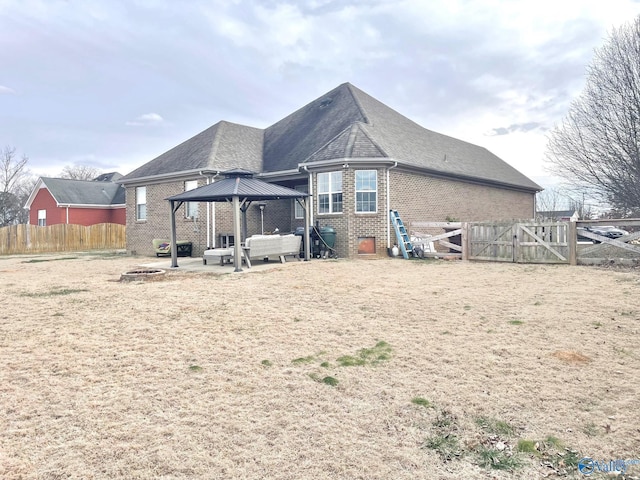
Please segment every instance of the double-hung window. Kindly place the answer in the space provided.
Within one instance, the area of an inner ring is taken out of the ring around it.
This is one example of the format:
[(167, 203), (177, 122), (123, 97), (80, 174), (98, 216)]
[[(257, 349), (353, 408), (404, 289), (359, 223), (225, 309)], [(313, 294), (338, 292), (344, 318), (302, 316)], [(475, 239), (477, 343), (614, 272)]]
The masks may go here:
[(42, 210), (38, 210), (38, 226), (46, 226), (46, 209), (40, 209)]
[(335, 172), (317, 173), (318, 205), (318, 214), (341, 213), (343, 209), (342, 186), (342, 172), (340, 171)]
[[(198, 217), (198, 202), (185, 202), (185, 217), (194, 219)], [(198, 188), (198, 180), (193, 180), (191, 181), (185, 181), (185, 192)]]
[(377, 170), (355, 170), (355, 177), (356, 209), (357, 213), (375, 213), (377, 210)]
[(146, 187), (136, 187), (136, 219), (140, 221), (147, 219), (147, 208), (146, 191)]

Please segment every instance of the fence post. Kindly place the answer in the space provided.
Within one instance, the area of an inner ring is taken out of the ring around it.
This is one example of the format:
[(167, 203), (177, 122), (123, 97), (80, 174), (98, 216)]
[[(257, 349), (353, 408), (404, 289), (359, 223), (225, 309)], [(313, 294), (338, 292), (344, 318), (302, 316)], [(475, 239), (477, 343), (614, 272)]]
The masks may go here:
[(465, 261), (469, 259), (469, 222), (461, 222), (461, 246), (462, 250), (461, 254), (462, 256), (462, 260)]
[(569, 264), (573, 266), (577, 265), (577, 226), (576, 222), (570, 221), (568, 228), (568, 236), (567, 240), (569, 245)]

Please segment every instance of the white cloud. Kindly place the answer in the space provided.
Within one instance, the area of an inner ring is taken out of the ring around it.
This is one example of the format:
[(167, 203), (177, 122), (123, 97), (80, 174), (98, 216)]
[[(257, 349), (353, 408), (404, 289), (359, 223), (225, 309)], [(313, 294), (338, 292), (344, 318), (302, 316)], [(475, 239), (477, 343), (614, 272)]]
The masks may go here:
[[(69, 2), (41, 0), (0, 0), (5, 17), (17, 19), (0, 31), (0, 64), (12, 65), (11, 76), (0, 80), (20, 87), (21, 94), (0, 85), (0, 99), (20, 103), (22, 122), (6, 116), (0, 119), (0, 128), (10, 141), (29, 153), (34, 162), (46, 163), (46, 155), (54, 154), (66, 163), (82, 151), (95, 151), (95, 162), (128, 157), (135, 167), (221, 119), (264, 128), (346, 80), (427, 128), (483, 145), (529, 174), (541, 174), (546, 131), (560, 120), (584, 83), (584, 69), (610, 29), (627, 22), (639, 13), (640, 4), (632, 0), (537, 0), (431, 0), (201, 0), (158, 6), (154, 0)], [(144, 113), (156, 107), (171, 119), (172, 131), (163, 129), (169, 122), (157, 113)]]
[(148, 114), (143, 114), (137, 117), (135, 120), (126, 122), (125, 125), (130, 126), (153, 126), (158, 125), (164, 122), (162, 116), (156, 113), (146, 113)]

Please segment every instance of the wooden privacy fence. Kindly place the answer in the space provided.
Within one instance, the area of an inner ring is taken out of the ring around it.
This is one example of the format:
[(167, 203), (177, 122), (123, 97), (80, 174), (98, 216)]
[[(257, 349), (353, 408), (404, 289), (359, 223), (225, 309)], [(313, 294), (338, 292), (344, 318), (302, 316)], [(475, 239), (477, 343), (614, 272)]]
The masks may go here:
[(44, 227), (24, 224), (4, 227), (0, 228), (0, 254), (16, 254), (54, 252), (113, 249), (124, 249), (126, 244), (126, 228), (123, 224), (103, 223), (90, 226), (60, 224)]
[(591, 232), (589, 228), (604, 225), (632, 229), (640, 227), (640, 219), (630, 219), (612, 220), (603, 220), (568, 222), (541, 222), (526, 221), (488, 222), (410, 222), (409, 227), (410, 234), (424, 251), (424, 256), (448, 256), (471, 260), (525, 263), (555, 263), (576, 265), (581, 264), (589, 265), (611, 263), (640, 265), (640, 231), (630, 233), (618, 238), (610, 238)]
[(468, 251), (466, 257), (470, 260), (481, 260), (524, 263), (570, 263), (569, 223), (565, 222), (551, 223), (508, 223), (469, 223), (467, 245)]

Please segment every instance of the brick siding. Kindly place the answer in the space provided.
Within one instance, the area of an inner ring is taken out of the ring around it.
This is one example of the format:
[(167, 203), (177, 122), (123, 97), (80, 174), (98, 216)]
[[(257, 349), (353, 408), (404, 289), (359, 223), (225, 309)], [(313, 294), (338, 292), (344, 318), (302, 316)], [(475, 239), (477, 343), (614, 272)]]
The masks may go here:
[(516, 219), (533, 219), (535, 195), (531, 193), (426, 176), (419, 176), (392, 168), (390, 172), (391, 196), (391, 209), (397, 210), (405, 224), (412, 221), (486, 221)]
[[(390, 169), (390, 207), (398, 211), (405, 224), (414, 221), (477, 221), (533, 218), (535, 194), (415, 174), (398, 169)], [(387, 209), (387, 168), (361, 168), (377, 171), (377, 213), (355, 213), (355, 168), (338, 168), (342, 173), (343, 212), (338, 214), (318, 214), (317, 173), (312, 175), (314, 197), (313, 202), (313, 217), (319, 226), (332, 226), (336, 231), (336, 251), (341, 258), (360, 258), (372, 256), (358, 254), (358, 238), (370, 237), (375, 239), (375, 256), (387, 256), (387, 237), (390, 233), (391, 244), (395, 243), (395, 235), (388, 224)], [(147, 185), (147, 221), (136, 221), (135, 187), (127, 187), (127, 250), (133, 254), (154, 255), (151, 240), (155, 238), (170, 238), (170, 207), (166, 198), (184, 191), (184, 180), (177, 182)], [(207, 247), (207, 233), (206, 212), (209, 207), (215, 218), (215, 226), (211, 233), (215, 246), (219, 246), (218, 237), (220, 233), (233, 234), (232, 204), (223, 202), (207, 204), (202, 202), (198, 206), (198, 216), (195, 221), (184, 217), (184, 205), (176, 214), (177, 239), (193, 241), (193, 256), (200, 256)], [(303, 220), (294, 218), (294, 204), (292, 200), (265, 201), (264, 220), (264, 232), (273, 232), (277, 227), (282, 234), (304, 225)], [(261, 232), (259, 202), (253, 202), (247, 210), (247, 236)], [(204, 185), (206, 180), (199, 178), (199, 186)]]
[[(184, 180), (175, 182), (140, 185), (146, 187), (147, 217), (144, 221), (136, 221), (136, 187), (132, 186), (128, 187), (126, 193), (127, 243), (127, 251), (132, 254), (143, 255), (155, 255), (151, 241), (155, 238), (170, 239), (170, 204), (165, 198), (184, 192)], [(198, 214), (196, 219), (185, 218), (185, 205), (181, 206), (175, 215), (177, 239), (193, 242), (192, 256), (200, 256), (208, 247), (220, 247), (220, 234), (233, 235), (233, 213), (232, 204), (227, 202), (198, 202)], [(293, 220), (293, 205), (291, 199), (266, 202), (264, 213), (264, 232), (273, 232), (277, 226), (280, 232), (285, 233), (294, 229)], [(258, 202), (252, 202), (247, 211), (247, 236), (261, 233), (261, 222)], [(215, 225), (210, 225), (210, 234), (207, 242), (207, 209), (210, 209), (211, 221), (215, 218)], [(194, 178), (190, 180), (198, 180), (198, 186), (206, 185), (206, 181), (201, 178)]]

